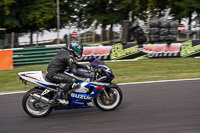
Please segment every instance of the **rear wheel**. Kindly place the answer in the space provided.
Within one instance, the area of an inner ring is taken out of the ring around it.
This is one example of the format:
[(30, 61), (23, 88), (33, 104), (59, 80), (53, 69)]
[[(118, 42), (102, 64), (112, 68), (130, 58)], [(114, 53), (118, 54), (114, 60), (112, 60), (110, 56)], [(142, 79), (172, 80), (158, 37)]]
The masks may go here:
[[(43, 91), (41, 90), (39, 90), (35, 88), (33, 88), (26, 92), (24, 96), (23, 95), (22, 104), (23, 108), (25, 112), (29, 115), (33, 117), (39, 118), (40, 117), (44, 117), (46, 116), (52, 111), (53, 107), (48, 104), (43, 103), (39, 100), (34, 99), (31, 95), (32, 94), (37, 93), (35, 94), (41, 95)], [(47, 95), (47, 96), (45, 95), (46, 98), (50, 98), (51, 97)]]
[(121, 89), (118, 87), (114, 87), (110, 88), (107, 88), (106, 91), (109, 97), (109, 98), (108, 100), (104, 92), (103, 91), (98, 94), (94, 99), (94, 102), (97, 107), (102, 110), (106, 111), (110, 111), (116, 109), (120, 104), (122, 100), (122, 96), (123, 97)]

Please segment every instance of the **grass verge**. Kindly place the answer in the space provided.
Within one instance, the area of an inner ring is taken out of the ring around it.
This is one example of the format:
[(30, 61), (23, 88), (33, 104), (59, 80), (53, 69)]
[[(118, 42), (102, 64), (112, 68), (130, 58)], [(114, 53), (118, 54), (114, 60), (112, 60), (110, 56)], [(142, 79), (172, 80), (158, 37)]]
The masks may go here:
[[(116, 83), (138, 82), (151, 81), (166, 80), (181, 79), (200, 78), (200, 59), (188, 58), (184, 58), (186, 59), (159, 59), (145, 60), (133, 61), (113, 62), (105, 63), (110, 66), (115, 75), (115, 79), (112, 81)], [(35, 86), (30, 83), (29, 82), (27, 86), (24, 86), (18, 78), (17, 72), (30, 71), (42, 70), (44, 74), (46, 71), (46, 65), (42, 65), (44, 66), (32, 66), (10, 70), (4, 70), (0, 71), (0, 93), (10, 92), (17, 91), (25, 91)]]

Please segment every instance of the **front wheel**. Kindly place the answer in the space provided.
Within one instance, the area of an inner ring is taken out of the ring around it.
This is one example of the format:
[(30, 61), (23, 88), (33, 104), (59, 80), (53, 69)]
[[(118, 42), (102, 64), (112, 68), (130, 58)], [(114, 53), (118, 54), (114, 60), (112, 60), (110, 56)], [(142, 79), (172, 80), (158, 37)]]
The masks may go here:
[[(25, 93), (24, 97), (23, 95), (22, 104), (23, 108), (25, 112), (29, 115), (33, 117), (39, 118), (40, 117), (44, 117), (46, 116), (52, 111), (53, 107), (47, 104), (43, 103), (39, 100), (34, 99), (31, 95), (32, 94), (37, 93), (35, 94), (41, 95), (43, 91), (41, 90), (39, 90), (35, 88), (34, 88), (32, 89), (31, 89)], [(47, 96), (45, 97), (49, 98), (51, 97)]]
[(117, 86), (116, 87), (106, 88), (106, 92), (108, 93), (109, 98), (108, 100), (104, 92), (103, 91), (98, 94), (94, 99), (94, 103), (96, 106), (97, 107), (102, 110), (106, 111), (110, 111), (116, 109), (120, 104), (122, 100), (122, 96), (123, 97), (121, 89)]

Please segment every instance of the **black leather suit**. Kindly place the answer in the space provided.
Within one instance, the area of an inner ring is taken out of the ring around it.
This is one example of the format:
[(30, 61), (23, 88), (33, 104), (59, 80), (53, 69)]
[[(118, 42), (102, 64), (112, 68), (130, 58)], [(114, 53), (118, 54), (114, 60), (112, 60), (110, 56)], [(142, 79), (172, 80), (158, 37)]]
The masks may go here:
[(74, 57), (68, 49), (63, 48), (58, 52), (48, 65), (47, 70), (46, 78), (52, 82), (55, 83), (65, 83), (67, 84), (63, 87), (63, 91), (66, 92), (70, 90), (72, 85), (72, 84), (77, 82), (77, 79), (66, 74), (64, 72), (68, 67), (72, 73), (77, 76), (82, 77), (89, 77), (89, 75), (85, 74), (77, 69), (78, 68), (85, 68), (85, 65), (78, 64), (75, 62), (74, 61)]

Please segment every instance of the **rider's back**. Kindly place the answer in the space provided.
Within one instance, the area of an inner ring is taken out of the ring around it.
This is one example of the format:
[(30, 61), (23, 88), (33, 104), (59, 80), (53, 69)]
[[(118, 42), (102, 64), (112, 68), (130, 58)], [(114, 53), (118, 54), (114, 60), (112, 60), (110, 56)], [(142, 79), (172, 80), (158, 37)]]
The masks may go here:
[(51, 72), (56, 73), (61, 73), (65, 71), (67, 66), (69, 66), (68, 61), (69, 63), (70, 58), (74, 58), (73, 57), (68, 50), (63, 48), (63, 49), (59, 51), (51, 61), (48, 66), (47, 69), (47, 71), (53, 73)]

